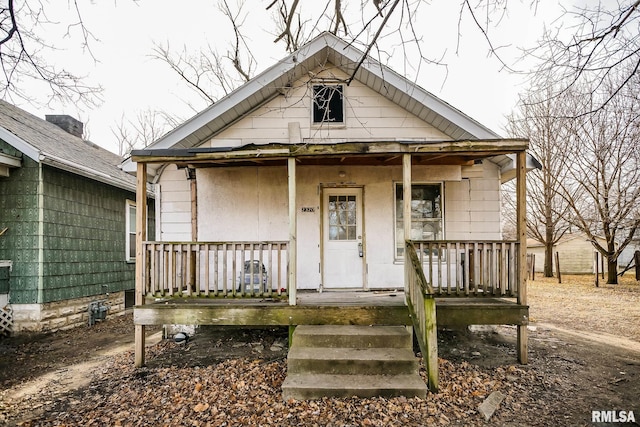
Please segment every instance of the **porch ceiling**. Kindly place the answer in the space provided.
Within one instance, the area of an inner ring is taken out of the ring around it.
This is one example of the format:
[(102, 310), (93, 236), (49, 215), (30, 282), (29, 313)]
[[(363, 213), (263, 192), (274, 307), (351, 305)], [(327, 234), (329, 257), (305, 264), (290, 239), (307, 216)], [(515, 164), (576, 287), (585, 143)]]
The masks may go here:
[(418, 165), (469, 165), (476, 161), (526, 150), (528, 143), (525, 139), (499, 139), (497, 140), (477, 140), (414, 142), (349, 142), (330, 144), (271, 144), (258, 146), (254, 145), (232, 148), (152, 149), (132, 151), (131, 159), (135, 162), (154, 164), (172, 163), (184, 166), (204, 167), (225, 166), (286, 165), (286, 158), (295, 157), (299, 164), (306, 165), (402, 165), (402, 154), (412, 154), (412, 163)]

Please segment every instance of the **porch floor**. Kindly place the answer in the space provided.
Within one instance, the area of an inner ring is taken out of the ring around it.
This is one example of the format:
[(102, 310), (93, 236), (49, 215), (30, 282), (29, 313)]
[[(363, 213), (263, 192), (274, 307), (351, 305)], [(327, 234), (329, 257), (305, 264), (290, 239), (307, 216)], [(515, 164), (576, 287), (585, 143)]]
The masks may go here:
[[(405, 302), (405, 296), (403, 290), (391, 291), (327, 291), (322, 292), (297, 290), (297, 306), (289, 306), (287, 298), (189, 298), (185, 297), (160, 299), (134, 308), (134, 323), (140, 325), (183, 324), (216, 325), (247, 325), (254, 326), (316, 324), (412, 325)], [(524, 325), (528, 324), (528, 306), (517, 304), (514, 299), (482, 297), (445, 297), (436, 299), (437, 325), (442, 326), (458, 326), (476, 324), (503, 324)]]

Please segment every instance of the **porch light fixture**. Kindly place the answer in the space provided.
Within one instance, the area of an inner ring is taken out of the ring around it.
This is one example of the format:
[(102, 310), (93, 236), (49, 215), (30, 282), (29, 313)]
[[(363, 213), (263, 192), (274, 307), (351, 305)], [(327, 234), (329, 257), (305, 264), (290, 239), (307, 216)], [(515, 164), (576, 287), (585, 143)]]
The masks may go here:
[(187, 180), (192, 180), (196, 179), (196, 173), (195, 168), (187, 167), (184, 168), (186, 177)]
[(346, 172), (344, 171), (339, 171), (338, 176), (341, 178), (345, 178), (346, 176)]

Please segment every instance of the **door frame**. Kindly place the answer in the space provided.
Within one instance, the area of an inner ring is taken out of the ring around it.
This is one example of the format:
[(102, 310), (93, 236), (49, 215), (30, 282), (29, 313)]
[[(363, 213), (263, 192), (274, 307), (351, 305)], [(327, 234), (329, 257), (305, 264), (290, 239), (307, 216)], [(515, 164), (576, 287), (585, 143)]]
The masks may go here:
[[(344, 288), (351, 290), (368, 290), (367, 261), (366, 227), (365, 212), (365, 185), (346, 185), (324, 184), (319, 184), (319, 192), (320, 220), (319, 224), (320, 228), (320, 261), (319, 265), (320, 275), (320, 291), (324, 290), (325, 266), (325, 210), (326, 210), (324, 202), (325, 193), (332, 190), (341, 189), (356, 189), (360, 190), (361, 196), (361, 227), (363, 251), (362, 262), (362, 287)], [(332, 290), (339, 290), (342, 288), (328, 288)]]

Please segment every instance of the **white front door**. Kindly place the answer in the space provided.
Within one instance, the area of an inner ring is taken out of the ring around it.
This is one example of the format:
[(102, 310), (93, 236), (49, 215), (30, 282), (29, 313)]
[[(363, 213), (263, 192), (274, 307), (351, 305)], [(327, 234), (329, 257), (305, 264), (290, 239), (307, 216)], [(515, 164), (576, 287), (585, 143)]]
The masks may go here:
[(328, 288), (363, 288), (363, 253), (362, 188), (335, 188), (323, 190), (323, 287)]

